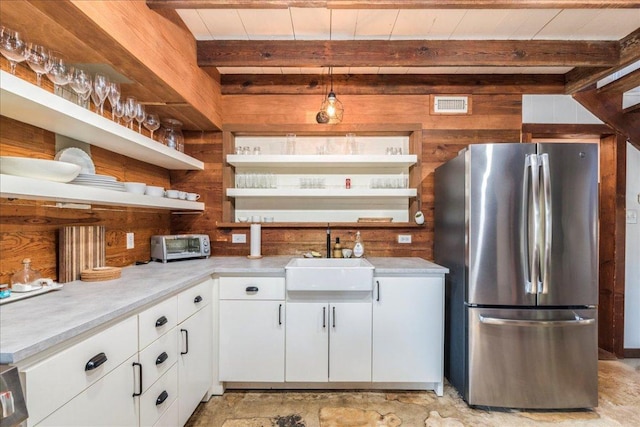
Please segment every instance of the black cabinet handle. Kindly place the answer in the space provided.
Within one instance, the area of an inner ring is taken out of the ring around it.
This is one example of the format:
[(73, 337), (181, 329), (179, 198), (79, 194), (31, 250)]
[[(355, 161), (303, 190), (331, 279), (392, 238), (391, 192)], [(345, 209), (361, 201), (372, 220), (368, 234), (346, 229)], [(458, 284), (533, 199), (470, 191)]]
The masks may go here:
[(141, 364), (137, 362), (133, 362), (133, 365), (135, 371), (135, 366), (138, 366), (139, 368), (139, 391), (137, 394), (134, 390), (133, 397), (139, 396), (141, 395), (143, 390), (142, 377), (142, 366)]
[(249, 293), (257, 293), (259, 290), (260, 289), (256, 286), (250, 286), (246, 287), (246, 292)]
[(282, 304), (279, 304), (278, 319), (278, 325), (282, 325), (282, 316), (281, 318), (282, 310)]
[(323, 307), (323, 328), (326, 328), (326, 307)]
[(85, 367), (85, 371), (89, 371), (93, 370), (97, 368), (103, 364), (108, 360), (107, 357), (104, 352), (101, 352), (93, 357), (86, 363)]
[(156, 400), (156, 404), (157, 406), (160, 405), (165, 402), (165, 401), (168, 397), (168, 394), (166, 390), (165, 390), (158, 396)]
[(197, 304), (201, 302), (202, 302), (203, 298), (199, 295), (194, 298), (194, 303)]
[(168, 359), (168, 355), (166, 352), (162, 352), (156, 359), (155, 364), (158, 365), (162, 364), (164, 362)]
[(334, 305), (332, 308), (332, 312), (333, 318), (332, 320), (333, 324), (333, 328), (337, 327), (336, 326), (336, 309)]
[(376, 301), (380, 301), (380, 282), (378, 281), (376, 281), (377, 285), (377, 297)]
[(164, 316), (162, 316), (156, 320), (155, 327), (157, 328), (162, 326), (168, 323), (168, 319)]
[(188, 330), (184, 329), (180, 329), (181, 333), (185, 333), (185, 346), (186, 350), (181, 352), (180, 354), (183, 355), (187, 354), (189, 351), (189, 341)]

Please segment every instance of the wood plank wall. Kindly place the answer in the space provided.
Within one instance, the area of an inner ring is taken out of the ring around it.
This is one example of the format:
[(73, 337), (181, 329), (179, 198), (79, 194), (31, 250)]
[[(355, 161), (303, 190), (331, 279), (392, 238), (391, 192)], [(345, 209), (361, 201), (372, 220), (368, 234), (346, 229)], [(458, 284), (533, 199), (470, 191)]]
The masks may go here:
[[(433, 260), (433, 237), (434, 171), (437, 166), (456, 156), (459, 150), (473, 143), (502, 142), (516, 142), (520, 140), (521, 124), (521, 95), (473, 95), (473, 115), (430, 115), (430, 95), (395, 96), (391, 95), (353, 95), (341, 97), (338, 89), (338, 95), (345, 107), (344, 125), (387, 123), (422, 123), (422, 195), (421, 206), (426, 218), (424, 227), (391, 228), (387, 227), (360, 229), (368, 256), (418, 256)], [(217, 228), (217, 222), (222, 221), (222, 137), (220, 133), (199, 133), (187, 136), (186, 151), (205, 162), (205, 171), (201, 173), (174, 172), (171, 177), (175, 187), (189, 186), (202, 194), (207, 207), (205, 213), (194, 215), (173, 215), (172, 228), (174, 232), (189, 232), (206, 233), (211, 236), (214, 255), (248, 255), (249, 244), (231, 244), (232, 233), (249, 234), (247, 228)], [(225, 123), (242, 124), (282, 124), (282, 135), (287, 134), (287, 125), (304, 124), (315, 124), (315, 117), (321, 100), (311, 96), (249, 95), (223, 95)], [(326, 228), (292, 227), (288, 228), (262, 228), (262, 254), (267, 255), (299, 255), (310, 250), (326, 253)], [(332, 238), (340, 237), (343, 245), (351, 246), (358, 226), (332, 229)], [(411, 234), (413, 243), (409, 245), (397, 243), (397, 234)]]
[[(52, 202), (0, 199), (0, 283), (9, 283), (12, 274), (21, 268), (21, 260), (26, 257), (32, 258), (32, 268), (40, 271), (43, 276), (57, 280), (58, 244), (58, 229), (63, 226), (78, 225), (104, 225), (106, 229), (106, 265), (111, 266), (124, 266), (133, 264), (137, 260), (149, 259), (150, 236), (154, 234), (165, 234), (170, 232), (170, 213), (159, 210), (94, 206), (91, 210), (59, 208)], [(53, 159), (55, 155), (55, 135), (50, 132), (0, 116), (0, 155)], [(147, 182), (152, 185), (169, 186), (169, 174), (166, 170), (95, 147), (91, 147), (91, 154), (98, 174), (115, 176), (121, 181)], [(135, 236), (135, 249), (126, 250), (126, 232), (133, 232)]]

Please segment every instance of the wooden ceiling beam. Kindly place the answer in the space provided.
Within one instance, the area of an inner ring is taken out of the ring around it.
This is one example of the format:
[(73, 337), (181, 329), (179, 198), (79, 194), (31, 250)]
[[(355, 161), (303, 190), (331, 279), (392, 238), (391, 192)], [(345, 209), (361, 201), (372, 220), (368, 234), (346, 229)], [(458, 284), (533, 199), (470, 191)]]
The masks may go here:
[[(492, 94), (497, 93), (560, 94), (564, 93), (564, 75), (426, 75), (390, 74), (388, 75), (333, 75), (334, 88), (339, 95), (414, 95), (437, 94)], [(287, 95), (316, 95), (320, 98), (326, 92), (329, 81), (327, 76), (303, 74), (299, 75), (289, 74), (267, 75), (246, 75), (229, 74), (221, 76), (222, 95), (256, 94)]]
[(618, 63), (612, 67), (578, 67), (566, 74), (566, 94), (574, 94), (594, 84), (599, 80), (637, 61), (640, 61), (640, 27), (619, 42), (620, 55)]
[(613, 41), (570, 41), (548, 40), (528, 41), (514, 40), (371, 40), (338, 41), (282, 40), (278, 41), (214, 40), (215, 41), (197, 41), (198, 65), (204, 67), (319, 67), (327, 66), (344, 67), (428, 67), (459, 66), (510, 66), (601, 67), (614, 67), (620, 62), (620, 43)]
[(341, 9), (577, 9), (600, 8), (635, 8), (640, 7), (640, 2), (636, 1), (614, 0), (607, 1), (599, 0), (462, 0), (309, 0), (305, 1), (299, 0), (147, 0), (148, 7), (152, 9), (282, 9), (291, 7)]

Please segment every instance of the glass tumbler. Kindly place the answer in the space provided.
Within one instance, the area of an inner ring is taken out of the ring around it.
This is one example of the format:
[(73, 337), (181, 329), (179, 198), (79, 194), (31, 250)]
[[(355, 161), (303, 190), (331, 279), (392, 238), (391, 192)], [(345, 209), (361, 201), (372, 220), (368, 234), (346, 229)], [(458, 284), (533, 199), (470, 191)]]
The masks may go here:
[(174, 119), (165, 119), (164, 124), (165, 130), (162, 138), (162, 142), (170, 148), (175, 149), (179, 151), (183, 151), (184, 143), (184, 137), (181, 128), (183, 124), (179, 121)]

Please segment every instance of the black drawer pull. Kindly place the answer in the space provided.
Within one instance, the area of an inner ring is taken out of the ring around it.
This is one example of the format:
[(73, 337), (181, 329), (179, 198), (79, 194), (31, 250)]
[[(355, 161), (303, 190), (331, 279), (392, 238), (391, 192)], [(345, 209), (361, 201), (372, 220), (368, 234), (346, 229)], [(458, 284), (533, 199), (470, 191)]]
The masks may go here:
[(256, 286), (250, 286), (246, 287), (246, 292), (249, 293), (257, 293), (259, 290), (260, 289)]
[(165, 401), (168, 397), (168, 394), (166, 390), (160, 394), (156, 400), (156, 405), (160, 405), (165, 402)]
[(98, 354), (93, 357), (86, 363), (85, 367), (85, 371), (90, 371), (96, 369), (108, 360), (107, 357), (104, 352)]
[(168, 359), (168, 355), (166, 352), (162, 352), (157, 358), (155, 362), (156, 365), (159, 365), (166, 361)]
[(162, 316), (156, 320), (155, 327), (157, 328), (162, 326), (168, 323), (168, 319), (164, 316)]
[(278, 325), (282, 325), (282, 304), (279, 304), (278, 319)]
[(199, 295), (194, 298), (194, 303), (196, 304), (202, 302), (203, 298)]

